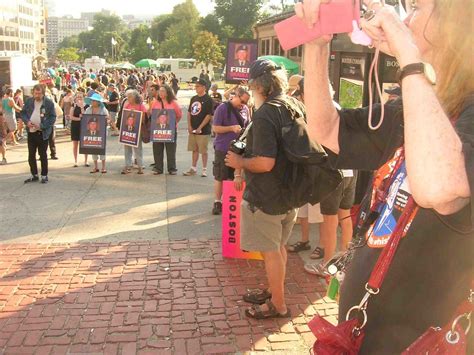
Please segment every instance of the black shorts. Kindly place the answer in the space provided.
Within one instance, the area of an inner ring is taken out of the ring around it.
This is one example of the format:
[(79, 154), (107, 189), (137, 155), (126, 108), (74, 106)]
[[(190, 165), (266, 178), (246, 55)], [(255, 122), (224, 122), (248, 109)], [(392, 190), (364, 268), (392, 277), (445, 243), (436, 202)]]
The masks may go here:
[(337, 215), (339, 209), (347, 210), (351, 209), (354, 203), (357, 178), (356, 175), (352, 177), (344, 177), (342, 182), (336, 190), (332, 192), (329, 196), (322, 201), (320, 205), (321, 209), (321, 213), (324, 215)]
[(213, 173), (215, 180), (219, 181), (232, 180), (234, 179), (234, 169), (226, 166), (224, 161), (226, 156), (227, 152), (223, 152), (221, 151), (215, 150), (215, 156), (213, 164)]

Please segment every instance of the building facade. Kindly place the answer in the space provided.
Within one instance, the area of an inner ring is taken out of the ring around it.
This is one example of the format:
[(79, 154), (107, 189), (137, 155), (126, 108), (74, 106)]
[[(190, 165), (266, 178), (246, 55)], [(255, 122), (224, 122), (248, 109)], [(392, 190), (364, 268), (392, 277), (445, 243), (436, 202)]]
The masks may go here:
[(304, 47), (302, 46), (286, 51), (283, 50), (274, 29), (274, 25), (294, 15), (294, 11), (292, 10), (268, 18), (257, 23), (253, 29), (254, 37), (258, 42), (258, 46), (259, 56), (274, 55), (287, 57), (300, 65), (301, 69), (303, 66), (303, 55)]
[(45, 13), (43, 0), (0, 0), (0, 55), (7, 56), (20, 53), (35, 56), (44, 55), (46, 47), (45, 38)]
[(64, 38), (75, 35), (88, 30), (89, 21), (85, 19), (77, 19), (70, 16), (66, 16), (64, 17), (49, 17), (47, 20), (47, 47), (48, 55), (50, 56), (56, 53), (58, 49), (58, 45), (62, 42)]

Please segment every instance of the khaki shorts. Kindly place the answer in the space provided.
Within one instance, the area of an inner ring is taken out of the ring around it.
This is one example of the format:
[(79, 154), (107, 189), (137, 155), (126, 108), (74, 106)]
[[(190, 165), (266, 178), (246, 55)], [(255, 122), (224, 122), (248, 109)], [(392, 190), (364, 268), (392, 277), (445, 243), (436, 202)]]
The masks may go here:
[(208, 146), (210, 139), (210, 135), (189, 134), (188, 139), (188, 151), (197, 151), (201, 154), (204, 154), (208, 152)]
[(273, 215), (269, 215), (258, 209), (251, 210), (248, 202), (243, 199), (241, 206), (241, 249), (247, 251), (254, 251), (267, 252), (280, 250), (282, 246), (286, 245), (290, 236), (295, 223), (297, 214), (295, 209), (291, 210), (287, 214)]

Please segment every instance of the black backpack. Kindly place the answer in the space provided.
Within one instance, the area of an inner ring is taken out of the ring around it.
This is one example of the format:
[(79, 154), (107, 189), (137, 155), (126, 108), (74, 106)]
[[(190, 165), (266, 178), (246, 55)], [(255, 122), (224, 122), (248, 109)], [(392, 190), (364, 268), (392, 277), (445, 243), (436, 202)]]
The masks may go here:
[[(296, 99), (290, 97), (286, 98), (273, 98), (265, 103), (275, 107), (280, 117), (280, 122), (281, 132), (280, 139), (282, 148), (285, 155), (289, 162), (284, 175), (284, 196), (286, 197), (288, 205), (294, 208), (298, 208), (303, 206), (308, 203), (315, 205), (323, 200), (339, 186), (343, 179), (340, 171), (331, 169), (328, 160), (328, 156), (323, 147), (318, 143), (310, 139), (307, 128), (305, 111), (303, 105), (299, 103)], [(285, 115), (290, 119), (284, 120)]]

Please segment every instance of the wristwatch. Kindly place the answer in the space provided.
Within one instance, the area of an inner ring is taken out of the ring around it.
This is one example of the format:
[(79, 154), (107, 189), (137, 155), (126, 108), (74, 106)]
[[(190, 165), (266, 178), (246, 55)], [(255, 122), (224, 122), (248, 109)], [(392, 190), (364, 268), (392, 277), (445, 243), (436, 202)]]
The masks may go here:
[(399, 85), (406, 76), (416, 74), (423, 74), (426, 78), (432, 85), (436, 85), (436, 74), (431, 64), (422, 62), (414, 63), (407, 65), (397, 72)]

